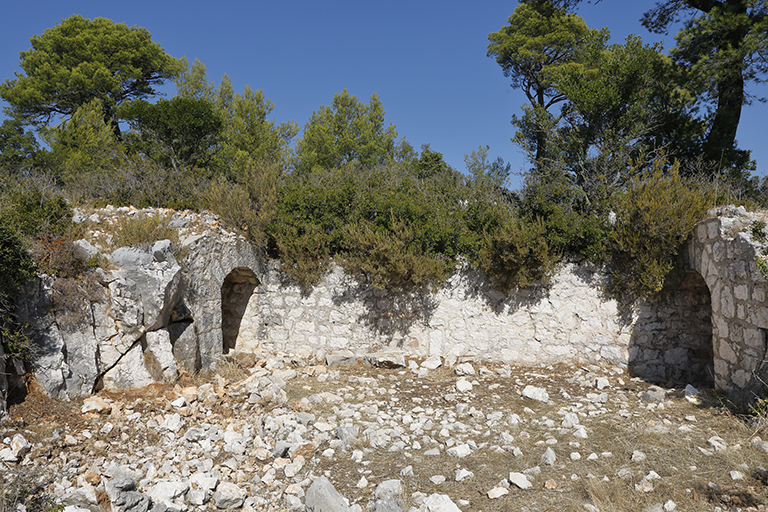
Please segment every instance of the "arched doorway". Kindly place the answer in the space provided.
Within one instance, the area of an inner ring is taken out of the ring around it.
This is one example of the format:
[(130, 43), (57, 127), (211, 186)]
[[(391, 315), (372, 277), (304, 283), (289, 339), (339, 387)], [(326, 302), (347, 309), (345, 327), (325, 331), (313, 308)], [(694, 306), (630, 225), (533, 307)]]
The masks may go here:
[(241, 267), (234, 269), (225, 279), (221, 287), (222, 323), (222, 331), (223, 353), (227, 354), (231, 350), (235, 349), (243, 320), (243, 317), (247, 310), (247, 306), (255, 288), (259, 285), (259, 281), (253, 271), (247, 268)]
[(647, 380), (658, 383), (689, 384), (700, 386), (713, 386), (713, 356), (711, 295), (706, 283), (698, 272), (690, 270), (676, 279), (670, 279), (657, 300), (649, 302), (638, 308), (636, 322), (632, 329), (629, 368), (632, 373)]

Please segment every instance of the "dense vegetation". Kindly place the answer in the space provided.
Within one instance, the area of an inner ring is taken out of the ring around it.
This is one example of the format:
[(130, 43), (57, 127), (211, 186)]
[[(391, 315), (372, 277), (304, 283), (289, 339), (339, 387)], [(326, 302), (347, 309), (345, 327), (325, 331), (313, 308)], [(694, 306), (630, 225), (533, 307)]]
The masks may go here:
[[(505, 189), (510, 165), (490, 159), (485, 146), (467, 154), (465, 173), (449, 167), (438, 152), (425, 145), (417, 152), (386, 118), (383, 103), (375, 93), (366, 103), (344, 89), (313, 113), (301, 131), (295, 121), (278, 123), (269, 117), (274, 105), (259, 89), (235, 92), (226, 74), (217, 85), (208, 79), (204, 64), (168, 56), (146, 30), (106, 20), (73, 16), (31, 40), (31, 48), (21, 53), (21, 74), (0, 84), (7, 118), (0, 127), (0, 332), (4, 348), (15, 350), (21, 335), (9, 301), (35, 270), (73, 276), (84, 269), (71, 259), (71, 205), (131, 205), (212, 210), (270, 256), (280, 259), (287, 274), (309, 289), (333, 261), (370, 286), (407, 293), (434, 291), (457, 266), (469, 264), (484, 271), (501, 290), (545, 283), (562, 260), (586, 260), (613, 268), (612, 293), (629, 301), (656, 294), (677, 260), (676, 254), (696, 221), (718, 202), (745, 202), (765, 206), (767, 184), (752, 177), (749, 151), (735, 147), (735, 134), (746, 82), (763, 78), (766, 24), (765, 1), (661, 2), (643, 20), (653, 30), (663, 30), (685, 9), (698, 12), (678, 35), (678, 47), (668, 56), (631, 35), (623, 45), (607, 45), (608, 31), (591, 29), (571, 10), (579, 1), (528, 0), (520, 2), (505, 26), (489, 35), (488, 53), (530, 101), (513, 120), (513, 140), (528, 152), (530, 165), (520, 191)], [(154, 85), (173, 79), (178, 94), (153, 102)]]

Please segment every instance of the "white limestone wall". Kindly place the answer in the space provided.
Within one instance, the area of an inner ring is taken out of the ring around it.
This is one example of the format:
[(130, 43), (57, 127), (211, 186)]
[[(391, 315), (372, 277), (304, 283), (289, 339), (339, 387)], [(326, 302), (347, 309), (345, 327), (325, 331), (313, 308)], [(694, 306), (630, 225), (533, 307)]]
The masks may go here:
[(616, 302), (602, 295), (600, 284), (601, 275), (592, 267), (567, 264), (562, 267), (547, 290), (526, 289), (504, 296), (492, 288), (477, 272), (466, 269), (456, 273), (438, 293), (424, 297), (394, 297), (380, 291), (361, 286), (345, 276), (337, 266), (308, 294), (303, 294), (299, 287), (283, 285), (284, 279), (276, 267), (270, 267), (250, 299), (240, 324), (236, 350), (293, 351), (303, 349), (316, 353), (350, 350), (362, 354), (389, 348), (402, 349), (414, 355), (455, 357), (471, 355), (482, 359), (519, 364), (553, 363), (560, 361), (592, 362), (626, 366), (632, 325), (624, 325), (619, 318)]
[(705, 220), (698, 225), (689, 248), (689, 259), (693, 268), (703, 276), (711, 295), (712, 327), (714, 354), (714, 374), (716, 386), (748, 401), (761, 398), (768, 382), (768, 364), (766, 364), (768, 328), (768, 277), (760, 271), (758, 260), (765, 261), (768, 248), (763, 240), (756, 240), (751, 229), (757, 218), (740, 208), (726, 207), (717, 212), (719, 216)]

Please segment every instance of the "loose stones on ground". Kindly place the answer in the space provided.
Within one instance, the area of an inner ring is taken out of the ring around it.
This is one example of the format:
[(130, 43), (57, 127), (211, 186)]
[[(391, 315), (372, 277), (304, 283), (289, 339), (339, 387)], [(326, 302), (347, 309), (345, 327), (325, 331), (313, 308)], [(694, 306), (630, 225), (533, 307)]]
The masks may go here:
[[(95, 508), (99, 491), (107, 494), (114, 509), (141, 512), (157, 506), (176, 512), (199, 508), (243, 508), (247, 510), (359, 510), (370, 507), (376, 512), (405, 512), (407, 501), (414, 511), (471, 510), (477, 505), (461, 493), (451, 496), (421, 492), (482, 484), (488, 499), (503, 500), (511, 493), (533, 493), (532, 489), (565, 492), (583, 478), (624, 479), (640, 493), (654, 492), (665, 479), (644, 465), (654, 462), (639, 449), (625, 456), (628, 467), (610, 475), (600, 474), (600, 460), (610, 460), (612, 452), (586, 449), (593, 426), (608, 417), (625, 422), (634, 419), (638, 411), (661, 410), (669, 405), (667, 393), (651, 389), (661, 401), (646, 402), (643, 392), (633, 395), (611, 386), (622, 379), (615, 375), (599, 376), (599, 367), (578, 372), (573, 381), (584, 391), (559, 389), (548, 375), (520, 371), (512, 382), (497, 381), (489, 385), (485, 378), (511, 378), (509, 366), (495, 372), (467, 361), (448, 370), (438, 358), (408, 365), (408, 370), (371, 370), (372, 377), (361, 375), (359, 370), (328, 370), (327, 366), (292, 368), (289, 357), (263, 360), (251, 370), (251, 376), (232, 385), (222, 379), (196, 387), (178, 387), (155, 405), (114, 401), (98, 396), (85, 400), (81, 410), (93, 427), (85, 430), (59, 432), (56, 440), (29, 444), (20, 433), (8, 436), (0, 447), (0, 459), (23, 465), (47, 464), (60, 475), (48, 489), (69, 504)], [(501, 467), (489, 485), (476, 479), (477, 460), (496, 453), (508, 455), (506, 467)], [(702, 450), (713, 452), (733, 449), (720, 436), (703, 437)], [(507, 393), (514, 388), (514, 409), (494, 407), (494, 392)], [(377, 458), (404, 462), (390, 475), (374, 470)], [(331, 482), (340, 479), (339, 466), (353, 472), (341, 494)], [(744, 481), (751, 468), (736, 467), (727, 475), (732, 482)], [(444, 466), (424, 475), (418, 468), (431, 458)], [(43, 457), (46, 442), (61, 446), (54, 458)], [(749, 447), (762, 453), (768, 445), (756, 437)], [(590, 472), (570, 469), (575, 464), (593, 464)], [(541, 466), (525, 467), (521, 460), (536, 460)], [(412, 495), (401, 495), (403, 482), (407, 482)], [(381, 477), (400, 476), (384, 487)], [(681, 425), (695, 424), (692, 420), (680, 417)], [(420, 381), (435, 375), (447, 380)], [(439, 392), (451, 388), (461, 394)]]

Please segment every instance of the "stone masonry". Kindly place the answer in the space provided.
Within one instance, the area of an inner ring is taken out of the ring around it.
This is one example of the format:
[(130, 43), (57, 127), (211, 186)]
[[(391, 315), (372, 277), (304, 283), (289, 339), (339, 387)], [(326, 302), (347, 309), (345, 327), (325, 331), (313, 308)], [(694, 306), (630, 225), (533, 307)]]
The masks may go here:
[[(21, 317), (33, 327), (33, 372), (48, 393), (60, 397), (84, 395), (100, 387), (130, 387), (158, 380), (173, 380), (178, 372), (214, 367), (222, 354), (245, 352), (290, 352), (361, 360), (369, 354), (406, 354), (425, 358), (438, 356), (450, 361), (475, 359), (526, 365), (574, 362), (626, 367), (643, 378), (661, 383), (713, 381), (717, 387), (749, 400), (763, 391), (767, 323), (766, 280), (757, 263), (765, 250), (764, 243), (752, 237), (755, 218), (736, 208), (726, 208), (698, 225), (685, 253), (692, 271), (661, 301), (624, 311), (603, 290), (605, 271), (585, 264), (564, 263), (548, 286), (517, 290), (503, 296), (483, 275), (467, 266), (459, 269), (440, 290), (424, 295), (390, 294), (355, 281), (336, 266), (309, 293), (290, 282), (275, 262), (268, 262), (242, 238), (222, 229), (212, 214), (174, 213), (173, 224), (179, 229), (182, 251), (178, 264), (165, 242), (145, 251), (120, 249), (106, 254), (116, 270), (98, 271), (91, 290), (83, 296), (79, 325), (72, 325), (72, 306), (57, 305), (53, 279), (44, 276), (30, 286), (20, 303)], [(112, 209), (97, 214), (104, 224), (110, 215), (134, 213)], [(103, 250), (84, 241), (86, 257)]]
[(758, 219), (741, 208), (725, 207), (718, 210), (718, 216), (707, 219), (698, 224), (688, 248), (688, 262), (704, 279), (711, 295), (712, 329), (712, 344), (714, 351), (714, 379), (716, 387), (747, 400), (757, 397), (762, 398), (768, 379), (768, 369), (765, 364), (768, 332), (768, 277), (760, 269), (758, 261), (765, 263), (766, 248), (764, 227), (762, 239), (756, 240), (751, 229)]

